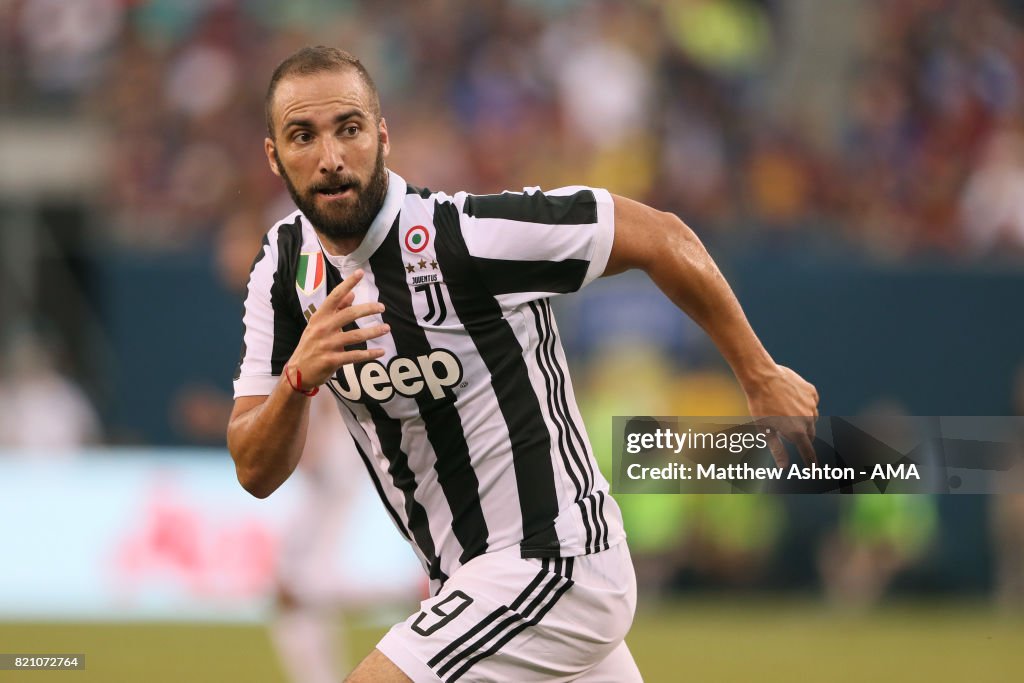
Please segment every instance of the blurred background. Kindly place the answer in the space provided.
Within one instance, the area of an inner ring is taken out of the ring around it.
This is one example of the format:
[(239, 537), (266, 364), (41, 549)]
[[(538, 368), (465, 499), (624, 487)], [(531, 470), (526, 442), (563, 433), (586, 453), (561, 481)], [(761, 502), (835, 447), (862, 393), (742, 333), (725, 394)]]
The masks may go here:
[[(86, 652), (94, 680), (285, 680), (262, 625), (275, 603), (275, 560), (305, 482), (290, 482), (268, 501), (254, 501), (238, 487), (224, 441), (246, 278), (263, 233), (290, 205), (263, 158), (263, 99), (270, 72), (291, 51), (309, 43), (339, 46), (359, 56), (377, 81), (393, 144), (389, 165), (412, 183), (443, 191), (491, 192), (528, 186), (596, 185), (678, 214), (701, 236), (726, 274), (770, 353), (818, 385), (822, 414), (1024, 415), (1024, 6), (1013, 0), (426, 0), (417, 2), (338, 0), (0, 0), (0, 539), (0, 651)], [(620, 496), (641, 581), (641, 607), (630, 643), (649, 681), (727, 680), (755, 673), (766, 682), (813, 670), (826, 680), (858, 680), (875, 665), (892, 678), (1005, 680), (1024, 663), (1024, 500), (1010, 496), (872, 497), (640, 496)], [(609, 465), (611, 415), (743, 415), (744, 397), (706, 337), (643, 278), (626, 274), (557, 301), (559, 321), (595, 451)], [(416, 563), (364, 490), (347, 517), (340, 574), (357, 583), (381, 575), (408, 584)], [(361, 655), (406, 608), (390, 613), (374, 608), (349, 615), (352, 656)], [(366, 544), (380, 544), (375, 567), (356, 560)]]

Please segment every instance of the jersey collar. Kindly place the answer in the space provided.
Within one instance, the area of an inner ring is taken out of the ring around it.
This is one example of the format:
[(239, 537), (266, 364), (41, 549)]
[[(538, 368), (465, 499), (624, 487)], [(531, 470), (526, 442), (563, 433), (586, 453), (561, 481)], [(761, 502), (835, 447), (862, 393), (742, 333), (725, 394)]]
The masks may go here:
[(323, 250), (324, 254), (329, 262), (344, 272), (353, 270), (358, 266), (364, 264), (382, 243), (389, 233), (392, 226), (402, 207), (407, 189), (407, 182), (396, 173), (388, 169), (388, 188), (383, 205), (371, 225), (363, 240), (357, 248), (349, 254), (344, 256), (334, 256)]

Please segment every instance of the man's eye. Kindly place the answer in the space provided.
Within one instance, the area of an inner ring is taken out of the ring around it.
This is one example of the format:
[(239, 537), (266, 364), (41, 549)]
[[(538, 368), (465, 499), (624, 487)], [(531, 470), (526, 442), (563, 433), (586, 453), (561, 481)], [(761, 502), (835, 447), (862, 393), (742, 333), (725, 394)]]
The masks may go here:
[(350, 136), (354, 136), (358, 134), (359, 130), (358, 126), (352, 125), (353, 126), (348, 126), (344, 129), (344, 133)]
[(293, 139), (297, 142), (302, 143), (306, 143), (311, 141), (312, 137), (310, 133), (306, 132), (300, 132), (295, 135)]

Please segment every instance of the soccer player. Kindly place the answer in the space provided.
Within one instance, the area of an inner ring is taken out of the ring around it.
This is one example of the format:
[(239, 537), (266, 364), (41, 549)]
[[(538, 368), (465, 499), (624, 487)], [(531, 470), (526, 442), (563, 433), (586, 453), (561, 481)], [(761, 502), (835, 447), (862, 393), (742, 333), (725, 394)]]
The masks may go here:
[[(739, 379), (754, 416), (799, 416), (778, 425), (810, 460), (817, 391), (796, 373), (775, 363), (756, 338), (731, 290), (696, 236), (676, 217), (596, 188), (576, 187), (495, 195), (446, 194), (415, 187), (384, 166), (391, 142), (373, 81), (357, 59), (332, 47), (303, 48), (277, 66), (267, 90), (265, 151), (272, 171), (281, 177), (299, 210), (272, 226), (252, 267), (245, 306), (243, 350), (234, 385), (236, 400), (227, 435), (241, 486), (257, 497), (269, 496), (293, 472), (303, 449), (310, 395), (324, 387), (338, 399), (357, 450), (398, 530), (409, 540), (429, 576), (432, 594), (409, 619), (393, 627), (350, 676), (348, 681), (638, 681), (639, 672), (624, 642), (635, 610), (636, 585), (618, 509), (593, 458), (580, 418), (548, 299), (576, 290), (600, 276), (640, 267), (682, 309), (707, 331)], [(780, 464), (787, 457), (780, 442), (771, 442)]]

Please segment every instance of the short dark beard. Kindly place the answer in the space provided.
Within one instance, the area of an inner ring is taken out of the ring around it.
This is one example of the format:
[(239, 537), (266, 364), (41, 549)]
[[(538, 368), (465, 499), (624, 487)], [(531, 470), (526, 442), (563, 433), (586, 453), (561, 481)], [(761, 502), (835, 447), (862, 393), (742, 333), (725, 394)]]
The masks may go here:
[[(319, 233), (332, 240), (348, 239), (365, 236), (383, 204), (388, 190), (388, 176), (384, 162), (383, 145), (379, 141), (374, 170), (366, 186), (355, 177), (339, 174), (332, 174), (310, 189), (305, 195), (301, 195), (287, 174), (275, 148), (274, 155), (281, 176), (294, 203)], [(355, 204), (341, 215), (328, 215), (316, 206), (316, 195), (321, 188), (335, 187), (343, 184), (349, 184), (357, 195)]]

